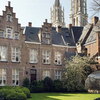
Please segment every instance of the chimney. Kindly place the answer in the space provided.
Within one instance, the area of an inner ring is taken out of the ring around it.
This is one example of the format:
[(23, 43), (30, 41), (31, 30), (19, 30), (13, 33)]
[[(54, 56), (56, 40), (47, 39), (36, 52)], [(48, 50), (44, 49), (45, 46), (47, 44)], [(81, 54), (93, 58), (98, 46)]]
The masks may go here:
[(32, 27), (32, 22), (29, 22), (28, 25), (30, 27)]
[(12, 2), (8, 1), (8, 6), (11, 7), (11, 3)]
[(69, 29), (72, 27), (72, 24), (70, 24), (68, 25)]
[(57, 26), (56, 29), (57, 32), (61, 32), (62, 31), (62, 27), (61, 26)]
[(94, 25), (99, 21), (99, 17), (95, 16), (92, 18), (92, 22)]
[(47, 21), (49, 20), (45, 19), (45, 23), (49, 22)]

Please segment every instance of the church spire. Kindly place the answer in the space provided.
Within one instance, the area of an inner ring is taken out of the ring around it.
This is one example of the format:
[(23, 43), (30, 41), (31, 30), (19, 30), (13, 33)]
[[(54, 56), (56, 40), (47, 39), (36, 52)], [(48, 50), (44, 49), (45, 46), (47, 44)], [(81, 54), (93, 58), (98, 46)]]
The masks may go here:
[(51, 8), (51, 22), (54, 27), (56, 27), (60, 26), (65, 27), (64, 15), (64, 11), (61, 6), (60, 1), (61, 0), (55, 0), (55, 2), (53, 6), (53, 8)]
[(71, 0), (71, 12), (70, 16), (71, 22), (73, 26), (85, 26), (87, 23), (87, 16), (88, 18), (87, 11), (87, 0)]

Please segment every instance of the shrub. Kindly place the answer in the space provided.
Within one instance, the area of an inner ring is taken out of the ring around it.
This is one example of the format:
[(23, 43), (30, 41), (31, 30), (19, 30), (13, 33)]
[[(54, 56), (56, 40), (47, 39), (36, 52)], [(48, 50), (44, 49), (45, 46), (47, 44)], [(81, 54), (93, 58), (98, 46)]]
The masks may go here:
[(27, 88), (23, 87), (21, 88), (24, 93), (25, 95), (26, 93), (27, 98), (30, 98), (31, 97), (30, 90)]
[(23, 87), (25, 87), (29, 88), (30, 84), (28, 77), (27, 79), (26, 77), (23, 81)]
[(62, 92), (63, 90), (63, 86), (62, 81), (58, 80), (54, 80), (54, 92)]
[(47, 77), (46, 77), (43, 82), (44, 87), (44, 91), (47, 92), (52, 92), (53, 90), (53, 82), (51, 78)]
[(7, 95), (7, 100), (27, 100), (27, 98), (25, 94), (23, 93), (13, 92)]

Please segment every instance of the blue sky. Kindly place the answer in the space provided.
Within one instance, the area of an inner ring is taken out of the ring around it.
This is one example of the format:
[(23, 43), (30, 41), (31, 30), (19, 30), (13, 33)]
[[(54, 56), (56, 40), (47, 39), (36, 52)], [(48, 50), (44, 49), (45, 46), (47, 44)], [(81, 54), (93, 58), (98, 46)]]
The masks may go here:
[[(20, 22), (22, 26), (27, 26), (28, 24), (28, 22), (32, 22), (33, 27), (34, 26), (38, 26), (37, 27), (42, 25), (45, 19), (48, 19), (49, 23), (50, 21), (50, 7), (52, 7), (54, 3), (55, 0), (10, 0), (9, 1), (11, 1), (11, 5), (14, 9), (14, 11), (16, 14), (17, 18), (19, 18), (19, 24)], [(69, 24), (70, 23), (69, 19), (70, 9), (70, 1), (72, 0), (60, 0), (61, 3), (65, 10), (65, 20), (66, 24)], [(5, 4), (6, 6), (8, 2), (8, 0), (2, 0), (2, 2), (0, 2), (0, 14), (2, 14), (2, 10), (5, 10)], [(88, 2), (88, 10), (89, 18), (88, 18), (90, 21), (92, 14), (91, 12), (90, 14), (90, 5), (92, 1), (93, 0), (87, 0)]]

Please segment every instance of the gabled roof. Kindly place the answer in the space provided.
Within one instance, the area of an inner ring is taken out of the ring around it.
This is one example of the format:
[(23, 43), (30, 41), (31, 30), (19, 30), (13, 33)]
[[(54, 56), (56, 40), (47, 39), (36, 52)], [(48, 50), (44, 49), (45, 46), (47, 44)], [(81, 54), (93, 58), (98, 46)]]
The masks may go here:
[(77, 43), (82, 33), (83, 29), (83, 27), (79, 27), (73, 26), (71, 27), (71, 31), (73, 34), (73, 38), (74, 36), (75, 43)]
[[(55, 27), (52, 27), (52, 32), (51, 30), (52, 38), (51, 36), (52, 40), (52, 44), (58, 45), (69, 46), (75, 46), (75, 44), (74, 40), (72, 36), (72, 32), (71, 34), (68, 28), (62, 28), (62, 31), (61, 32), (57, 32)], [(38, 35), (41, 28), (39, 27), (26, 27), (25, 29), (25, 33), (26, 41), (35, 42), (39, 42), (40, 43), (39, 39), (39, 35)]]
[(98, 21), (96, 25), (94, 25), (92, 30), (85, 43), (85, 44), (93, 42), (96, 40), (96, 33), (99, 29), (100, 31), (100, 21)]

